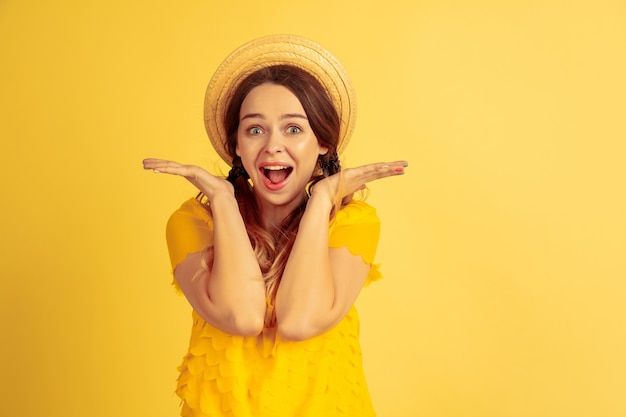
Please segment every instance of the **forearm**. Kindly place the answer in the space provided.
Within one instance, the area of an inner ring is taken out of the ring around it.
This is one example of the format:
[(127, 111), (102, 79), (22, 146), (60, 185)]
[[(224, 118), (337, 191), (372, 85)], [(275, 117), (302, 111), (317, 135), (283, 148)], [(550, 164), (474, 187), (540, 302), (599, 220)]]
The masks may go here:
[(224, 194), (216, 196), (210, 201), (214, 224), (214, 251), (210, 277), (208, 281), (208, 295), (210, 303), (214, 305), (227, 327), (243, 328), (254, 334), (256, 330), (261, 331), (265, 314), (266, 305), (265, 300), (265, 287), (261, 271), (254, 253), (238, 208), (237, 202), (233, 196)]
[(279, 330), (291, 338), (302, 338), (302, 331), (308, 335), (318, 334), (325, 329), (328, 320), (332, 318), (332, 311), (334, 307), (335, 291), (329, 255), (328, 238), (328, 228), (329, 216), (332, 206), (329, 200), (311, 198), (300, 223), (299, 231), (284, 271), (276, 298), (276, 311)]

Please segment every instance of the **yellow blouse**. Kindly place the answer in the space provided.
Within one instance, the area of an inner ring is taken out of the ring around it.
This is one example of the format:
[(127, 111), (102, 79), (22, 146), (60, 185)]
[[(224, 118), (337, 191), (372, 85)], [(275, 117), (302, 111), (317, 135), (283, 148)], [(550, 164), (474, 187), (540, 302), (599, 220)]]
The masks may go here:
[[(273, 328), (266, 328), (259, 336), (249, 337), (229, 335), (209, 325), (193, 311), (192, 316), (193, 321), (189, 348), (179, 368), (180, 373), (176, 392), (182, 401), (181, 416), (242, 417), (369, 417), (375, 415), (364, 376), (359, 338), (359, 319), (354, 305), (345, 317), (337, 326), (323, 334), (303, 341), (288, 341), (281, 338)], [(380, 223), (374, 208), (361, 201), (353, 201), (337, 213), (329, 225), (329, 244), (330, 248), (347, 247), (352, 254), (359, 255), (371, 266), (366, 285), (382, 276), (373, 262), (379, 237)], [(213, 224), (210, 211), (193, 198), (183, 204), (169, 219), (167, 227), (167, 240), (173, 269), (188, 255), (213, 245)]]

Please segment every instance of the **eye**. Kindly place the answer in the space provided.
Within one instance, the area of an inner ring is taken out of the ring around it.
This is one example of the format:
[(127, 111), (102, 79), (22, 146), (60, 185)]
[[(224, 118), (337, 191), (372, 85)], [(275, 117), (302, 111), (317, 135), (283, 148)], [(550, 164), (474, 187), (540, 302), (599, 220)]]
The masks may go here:
[(252, 127), (248, 129), (248, 133), (251, 135), (259, 135), (263, 133), (262, 129), (258, 127)]
[(301, 132), (302, 130), (297, 126), (290, 126), (289, 128), (288, 126), (287, 132), (291, 134), (296, 134)]

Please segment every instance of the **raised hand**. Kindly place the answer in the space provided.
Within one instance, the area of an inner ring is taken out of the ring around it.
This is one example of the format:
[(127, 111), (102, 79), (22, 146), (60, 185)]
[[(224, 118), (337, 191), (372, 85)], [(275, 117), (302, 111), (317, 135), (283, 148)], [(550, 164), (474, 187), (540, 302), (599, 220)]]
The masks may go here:
[(195, 186), (211, 201), (216, 194), (225, 193), (234, 194), (234, 189), (231, 183), (222, 178), (214, 176), (201, 167), (193, 165), (184, 165), (174, 161), (152, 158), (148, 158), (143, 161), (144, 169), (151, 170), (154, 172), (181, 176), (185, 178)]
[(404, 174), (404, 170), (409, 164), (405, 161), (394, 161), (396, 162), (378, 163), (374, 163), (352, 168), (345, 169), (338, 173), (324, 179), (320, 181), (311, 188), (311, 197), (319, 195), (326, 195), (331, 201), (335, 201), (337, 197), (341, 198), (364, 188), (366, 184), (375, 180), (387, 177), (395, 176)]

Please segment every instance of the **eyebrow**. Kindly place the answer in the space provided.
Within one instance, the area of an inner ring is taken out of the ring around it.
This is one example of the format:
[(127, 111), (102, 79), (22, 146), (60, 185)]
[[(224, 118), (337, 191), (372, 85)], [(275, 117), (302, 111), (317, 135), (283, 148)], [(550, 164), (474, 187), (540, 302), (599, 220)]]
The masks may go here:
[[(298, 113), (287, 113), (289, 114), (285, 114), (280, 117), (281, 120), (292, 118), (300, 118), (305, 120), (309, 120), (308, 119), (305, 115)], [(249, 113), (240, 118), (240, 122), (248, 118), (256, 118), (265, 119), (264, 115), (260, 113)]]

